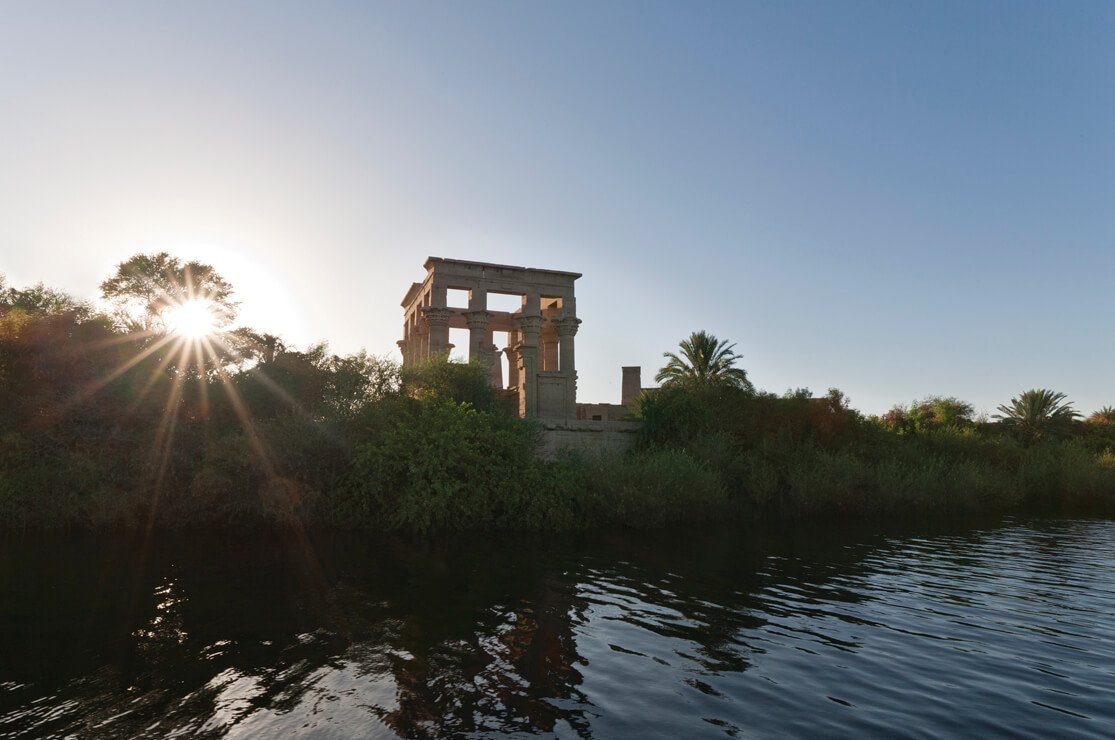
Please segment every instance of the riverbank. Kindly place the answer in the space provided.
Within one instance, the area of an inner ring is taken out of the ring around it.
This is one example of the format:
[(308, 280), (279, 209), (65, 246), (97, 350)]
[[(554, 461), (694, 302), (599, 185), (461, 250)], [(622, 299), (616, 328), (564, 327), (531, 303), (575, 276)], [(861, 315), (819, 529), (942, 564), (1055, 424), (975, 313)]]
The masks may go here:
[(1066, 421), (1044, 428), (973, 421), (970, 407), (951, 399), (934, 399), (889, 418), (866, 418), (837, 391), (816, 399), (805, 390), (779, 397), (720, 382), (676, 382), (640, 396), (635, 411), (642, 422), (636, 449), (626, 454), (539, 455), (539, 426), (507, 415), (482, 366), (440, 361), (409, 368), (363, 354), (339, 358), (320, 345), (301, 352), (258, 341), (249, 362), (239, 350), (201, 362), (145, 332), (124, 333), (101, 318), (10, 310), (0, 321), (0, 530), (55, 529), (329, 527), (375, 532), (546, 531), (657, 527), (725, 520), (736, 522), (842, 518), (910, 518), (1032, 511), (1109, 511), (1115, 508), (1115, 424)]
[[(828, 519), (919, 520), (1014, 513), (1115, 514), (1115, 469), (1102, 464), (1086, 442), (1072, 440), (1027, 447), (1002, 439), (939, 435), (874, 447), (825, 448), (810, 440), (768, 439), (748, 449), (734, 449), (724, 440), (705, 440), (692, 449), (647, 448), (622, 455), (564, 455), (549, 461), (533, 454), (537, 430), (529, 425), (452, 406), (415, 411), (421, 423), (395, 426), (392, 432), (349, 453), (335, 447), (330, 458), (290, 454), (268, 469), (256, 460), (245, 439), (228, 439), (202, 453), (192, 472), (186, 457), (167, 467), (162, 480), (145, 486), (123, 481), (110, 488), (94, 468), (68, 463), (9, 465), (0, 476), (0, 527), (8, 531), (49, 529), (104, 530), (154, 527), (160, 529), (330, 528), (421, 533), (480, 531), (564, 532), (597, 529), (648, 529), (723, 520), (744, 523)], [(273, 441), (271, 428), (261, 427), (259, 439)]]

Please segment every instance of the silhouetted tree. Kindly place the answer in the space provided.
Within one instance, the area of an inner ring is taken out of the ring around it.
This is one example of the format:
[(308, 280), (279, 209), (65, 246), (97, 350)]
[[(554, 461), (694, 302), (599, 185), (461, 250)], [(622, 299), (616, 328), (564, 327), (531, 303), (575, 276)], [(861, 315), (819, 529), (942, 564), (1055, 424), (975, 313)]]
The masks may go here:
[(998, 407), (999, 413), (992, 416), (1001, 421), (1002, 425), (1014, 431), (1028, 444), (1044, 439), (1061, 437), (1068, 434), (1079, 415), (1066, 400), (1065, 394), (1046, 389), (1034, 389), (1027, 391), (1012, 399), (1010, 403)]
[(719, 339), (703, 330), (693, 333), (679, 344), (680, 355), (669, 352), (663, 354), (669, 360), (656, 376), (656, 381), (666, 384), (685, 383), (695, 383), (705, 385), (728, 385), (753, 392), (753, 387), (742, 368), (735, 367), (735, 362), (743, 357), (733, 351), (735, 345)]
[(233, 287), (210, 265), (194, 261), (185, 263), (165, 252), (154, 254), (138, 254), (119, 264), (114, 275), (103, 282), (100, 287), (104, 298), (115, 310), (115, 318), (122, 327), (131, 330), (165, 331), (164, 314), (168, 309), (194, 299), (203, 299), (209, 303), (215, 326), (219, 329), (228, 325), (235, 317), (237, 303), (232, 299)]
[(41, 282), (34, 286), (22, 290), (11, 287), (6, 287), (2, 276), (0, 276), (0, 304), (12, 310), (20, 310), (39, 316), (57, 315), (72, 313), (78, 321), (87, 319), (94, 314), (93, 307), (87, 302), (79, 300), (65, 292), (47, 287)]

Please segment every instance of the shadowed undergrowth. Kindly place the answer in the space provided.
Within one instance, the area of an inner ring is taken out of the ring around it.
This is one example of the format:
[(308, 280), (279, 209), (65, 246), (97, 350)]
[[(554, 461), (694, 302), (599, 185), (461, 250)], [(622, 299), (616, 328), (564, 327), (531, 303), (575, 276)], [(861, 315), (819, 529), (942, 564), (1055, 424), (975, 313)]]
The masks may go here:
[(537, 458), (538, 427), (503, 414), (482, 367), (440, 361), (402, 373), (394, 363), (362, 354), (339, 358), (320, 345), (300, 352), (257, 334), (203, 363), (145, 333), (125, 330), (85, 310), (27, 310), (10, 305), (0, 315), (0, 528), (33, 528), (326, 526), (420, 532), (475, 530), (559, 531), (597, 527), (653, 527), (726, 518), (915, 517), (1024, 509), (1111, 511), (1115, 493), (1115, 425), (1068, 421), (1056, 435), (1023, 435), (1008, 424), (977, 424), (954, 412), (956, 399), (931, 399), (896, 418), (865, 419), (837, 391), (817, 400), (800, 391), (782, 398), (756, 393), (746, 384), (675, 384), (641, 398), (638, 413), (644, 422), (638, 449), (622, 454)]

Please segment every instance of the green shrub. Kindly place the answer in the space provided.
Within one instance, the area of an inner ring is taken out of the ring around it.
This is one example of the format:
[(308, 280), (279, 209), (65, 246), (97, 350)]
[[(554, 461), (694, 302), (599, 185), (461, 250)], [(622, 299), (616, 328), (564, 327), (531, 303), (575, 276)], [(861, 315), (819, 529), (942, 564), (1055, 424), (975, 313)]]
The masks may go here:
[(521, 476), (520, 471), (533, 471), (538, 439), (535, 426), (495, 414), (481, 413), (467, 405), (435, 397), (404, 405), (377, 438), (360, 445), (337, 510), (338, 520), (358, 522), (371, 526), (422, 532), (437, 530), (480, 529), (501, 525), (522, 507), (538, 483), (536, 475)]
[(719, 476), (685, 452), (655, 449), (624, 456), (603, 456), (592, 460), (584, 494), (584, 511), (589, 523), (596, 526), (649, 527), (681, 522), (706, 520), (727, 513), (729, 498)]

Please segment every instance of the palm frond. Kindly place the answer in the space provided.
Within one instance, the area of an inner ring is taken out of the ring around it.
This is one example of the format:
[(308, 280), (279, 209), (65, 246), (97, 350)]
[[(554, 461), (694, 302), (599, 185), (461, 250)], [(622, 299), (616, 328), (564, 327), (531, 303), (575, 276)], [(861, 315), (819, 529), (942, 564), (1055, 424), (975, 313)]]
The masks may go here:
[(679, 344), (678, 353), (667, 352), (662, 355), (667, 359), (666, 365), (656, 374), (656, 381), (663, 383), (697, 383), (709, 385), (723, 384), (730, 385), (749, 391), (754, 390), (744, 370), (734, 364), (743, 357), (734, 351), (735, 346), (702, 330), (693, 333)]

